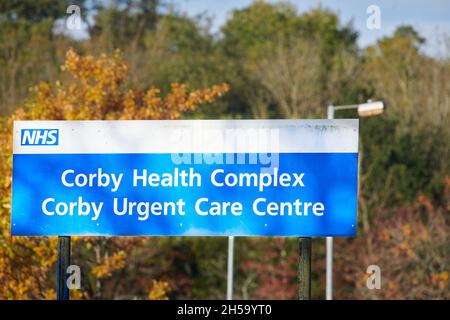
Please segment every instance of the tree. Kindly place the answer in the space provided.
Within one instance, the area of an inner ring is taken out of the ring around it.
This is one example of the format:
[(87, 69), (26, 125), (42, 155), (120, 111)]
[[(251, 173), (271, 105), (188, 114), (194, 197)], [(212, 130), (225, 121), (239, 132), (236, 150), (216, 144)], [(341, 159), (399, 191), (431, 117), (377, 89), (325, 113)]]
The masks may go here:
[[(61, 0), (54, 1), (48, 0), (38, 0), (16, 1), (0, 1), (0, 4), (0, 58), (0, 115), (5, 115), (11, 112), (27, 94), (28, 87), (40, 80), (52, 81), (58, 76), (59, 56), (58, 47), (68, 40), (63, 36), (54, 34), (53, 29), (57, 20), (65, 17), (67, 8), (71, 1)], [(84, 0), (77, 2), (83, 8)]]
[[(414, 199), (419, 190), (432, 190), (434, 184), (439, 184), (442, 191), (442, 177), (449, 172), (450, 168), (448, 163), (450, 130), (448, 124), (450, 117), (450, 87), (447, 79), (450, 72), (450, 66), (448, 58), (441, 61), (430, 58), (421, 54), (419, 44), (423, 41), (411, 27), (400, 27), (392, 37), (386, 37), (378, 42), (376, 46), (369, 47), (364, 53), (359, 81), (367, 84), (368, 90), (373, 91), (373, 96), (383, 99), (388, 105), (387, 114), (388, 120), (383, 123), (371, 121), (363, 126), (363, 139), (366, 143), (362, 156), (370, 160), (370, 164), (363, 159), (363, 171), (369, 174), (366, 189), (369, 194), (380, 196), (380, 191), (374, 192), (373, 186), (377, 185), (377, 189), (396, 190), (385, 194), (382, 199), (373, 199), (374, 203), (385, 203), (389, 206), (393, 204)], [(376, 125), (385, 127), (385, 130), (379, 130)], [(363, 181), (367, 180), (363, 175)]]
[(91, 37), (100, 42), (100, 47), (111, 52), (118, 48), (123, 48), (127, 46), (135, 48), (142, 46), (142, 42), (147, 32), (155, 29), (160, 16), (158, 10), (161, 5), (161, 1), (157, 0), (116, 0), (111, 2), (106, 6), (100, 4), (96, 6), (95, 24), (90, 29), (90, 33)]
[(255, 2), (249, 7), (235, 11), (221, 30), (224, 37), (217, 44), (229, 62), (227, 82), (234, 88), (239, 88), (239, 92), (230, 92), (229, 98), (233, 99), (233, 104), (239, 106), (241, 110), (229, 110), (257, 117), (285, 117), (291, 118), (319, 116), (331, 99), (335, 102), (343, 96), (335, 87), (329, 84), (330, 80), (329, 75), (339, 66), (339, 62), (348, 56), (356, 57), (356, 34), (349, 25), (341, 26), (337, 15), (319, 7), (299, 16), (294, 5), (283, 3), (271, 4), (264, 2)]
[[(54, 1), (50, 0), (11, 0), (9, 1), (2, 1), (0, 4), (0, 15), (3, 19), (10, 21), (17, 21), (22, 19), (30, 22), (37, 23), (49, 19), (55, 20), (61, 16), (65, 15), (66, 9), (70, 4), (71, 1), (63, 0), (58, 0)], [(80, 5), (85, 1), (78, 1)]]
[[(320, 75), (321, 67), (319, 51), (315, 44), (304, 40), (293, 40), (288, 45), (278, 42), (277, 46), (270, 45), (253, 65), (251, 71), (254, 76), (254, 81), (258, 80), (264, 89), (270, 94), (272, 102), (277, 105), (279, 114), (283, 117), (294, 119), (304, 117), (320, 115), (321, 91)], [(269, 115), (269, 111), (261, 109), (270, 105), (261, 105), (260, 109), (253, 112), (255, 114)], [(259, 104), (257, 104), (251, 108), (258, 107)], [(257, 94), (261, 94), (260, 90)]]
[[(396, 299), (400, 300), (421, 299), (450, 299), (448, 262), (450, 244), (448, 234), (448, 213), (450, 185), (449, 176), (442, 178), (444, 186), (442, 197), (445, 201), (440, 204), (421, 193), (411, 204), (381, 211), (374, 222), (370, 233), (366, 233), (351, 241), (344, 239), (336, 239), (335, 244), (335, 268), (341, 272), (336, 273), (335, 287), (340, 289), (336, 291), (336, 299)], [(366, 272), (368, 265), (378, 265), (381, 270), (381, 290), (367, 290), (366, 283), (369, 276)], [(374, 245), (370, 252), (365, 245), (369, 241)]]

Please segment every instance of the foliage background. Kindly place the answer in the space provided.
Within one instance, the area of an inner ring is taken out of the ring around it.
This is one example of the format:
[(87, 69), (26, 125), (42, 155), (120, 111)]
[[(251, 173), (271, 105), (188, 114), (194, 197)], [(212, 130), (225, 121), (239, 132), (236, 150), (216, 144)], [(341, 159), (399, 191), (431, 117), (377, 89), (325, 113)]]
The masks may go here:
[[(324, 118), (327, 103), (350, 104), (371, 99), (383, 99), (388, 105), (387, 113), (381, 117), (361, 118), (359, 232), (357, 239), (337, 239), (335, 246), (335, 297), (343, 299), (450, 299), (448, 272), (449, 261), (450, 131), (450, 43), (448, 35), (440, 35), (447, 49), (441, 58), (425, 56), (420, 49), (427, 43), (411, 26), (403, 26), (371, 47), (361, 49), (356, 46), (357, 34), (351, 24), (340, 21), (337, 14), (320, 7), (299, 15), (294, 6), (286, 2), (271, 4), (259, 1), (233, 12), (218, 34), (211, 33), (209, 16), (187, 17), (163, 1), (153, 0), (113, 1), (109, 3), (77, 1), (85, 18), (91, 17), (88, 40), (75, 40), (54, 27), (64, 21), (68, 1), (0, 1), (0, 112), (1, 116), (0, 209), (0, 299), (38, 299), (55, 297), (56, 238), (11, 237), (9, 232), (11, 200), (11, 124), (14, 119), (165, 119), (188, 118)], [(74, 238), (73, 260), (82, 270), (82, 289), (71, 292), (73, 298), (206, 299), (225, 298), (226, 238), (147, 238)], [(292, 299), (296, 297), (297, 240), (293, 238), (236, 238), (235, 298)], [(313, 241), (313, 298), (324, 298), (324, 240), (318, 238)], [(378, 264), (382, 272), (382, 290), (368, 290), (365, 285), (367, 265)], [(338, 113), (338, 117), (357, 117), (350, 111)]]

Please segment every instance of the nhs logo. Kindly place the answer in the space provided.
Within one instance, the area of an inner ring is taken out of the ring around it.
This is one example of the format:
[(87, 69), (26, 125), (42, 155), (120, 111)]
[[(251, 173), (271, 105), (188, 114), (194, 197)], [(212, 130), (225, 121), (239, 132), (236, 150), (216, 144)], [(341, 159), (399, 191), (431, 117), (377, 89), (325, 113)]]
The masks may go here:
[(40, 145), (56, 146), (59, 142), (59, 129), (21, 129), (21, 145), (25, 146)]

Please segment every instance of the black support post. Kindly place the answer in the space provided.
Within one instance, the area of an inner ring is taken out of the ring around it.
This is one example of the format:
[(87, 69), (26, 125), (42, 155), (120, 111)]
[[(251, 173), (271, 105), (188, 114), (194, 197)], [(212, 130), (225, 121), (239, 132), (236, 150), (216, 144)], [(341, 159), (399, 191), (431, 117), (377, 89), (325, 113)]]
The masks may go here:
[(67, 269), (70, 265), (71, 256), (71, 240), (70, 236), (58, 236), (58, 250), (57, 273), (57, 300), (69, 300), (70, 298), (69, 290), (67, 286), (67, 280), (68, 278)]
[(311, 237), (299, 237), (299, 255), (298, 278), (298, 285), (299, 283), (298, 292), (298, 296), (299, 300), (311, 300), (311, 243), (312, 241)]

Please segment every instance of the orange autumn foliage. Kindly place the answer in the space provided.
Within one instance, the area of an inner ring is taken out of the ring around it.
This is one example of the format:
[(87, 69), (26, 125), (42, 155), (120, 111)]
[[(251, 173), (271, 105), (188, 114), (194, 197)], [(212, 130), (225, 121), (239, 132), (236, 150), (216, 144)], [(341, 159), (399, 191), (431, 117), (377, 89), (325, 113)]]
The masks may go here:
[(149, 291), (148, 295), (148, 299), (151, 300), (168, 300), (168, 295), (171, 291), (171, 289), (169, 283), (165, 281), (161, 281), (153, 280), (152, 285)]
[[(336, 286), (349, 289), (336, 292), (336, 298), (343, 299), (450, 299), (449, 280), (449, 239), (448, 234), (449, 218), (448, 213), (450, 194), (450, 182), (449, 177), (444, 177), (444, 193), (442, 198), (447, 200), (441, 203), (434, 201), (422, 194), (411, 205), (394, 209), (389, 216), (380, 217), (372, 223), (371, 232), (359, 234), (357, 238), (350, 241), (339, 239), (335, 241), (335, 263), (343, 271), (336, 274)], [(369, 274), (365, 273), (367, 266), (372, 264), (379, 265), (381, 272), (381, 290), (370, 290), (365, 286)]]
[[(163, 96), (159, 88), (151, 88), (145, 91), (127, 87), (128, 66), (122, 59), (118, 50), (113, 57), (102, 55), (98, 58), (90, 55), (82, 56), (70, 49), (66, 55), (66, 60), (61, 69), (72, 77), (72, 81), (67, 83), (57, 82), (53, 84), (42, 82), (31, 89), (31, 97), (24, 106), (2, 122), (0, 130), (0, 142), (2, 146), (0, 168), (0, 299), (50, 299), (55, 297), (55, 264), (57, 257), (57, 237), (11, 237), (10, 231), (12, 165), (12, 124), (14, 120), (61, 120), (146, 119), (179, 119), (184, 112), (195, 110), (198, 106), (210, 103), (228, 91), (228, 85), (222, 84), (199, 90), (190, 90), (187, 84), (174, 83), (167, 94)], [(97, 238), (91, 237), (83, 238), (73, 237), (73, 251), (94, 258), (88, 260), (88, 268), (82, 268), (83, 279), (93, 278), (97, 285), (88, 292), (71, 294), (76, 297), (103, 297), (101, 293), (102, 287), (101, 280), (109, 277), (115, 272), (125, 267), (133, 249), (143, 243), (143, 238)], [(164, 292), (170, 290), (164, 287)]]

